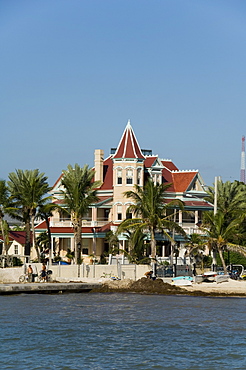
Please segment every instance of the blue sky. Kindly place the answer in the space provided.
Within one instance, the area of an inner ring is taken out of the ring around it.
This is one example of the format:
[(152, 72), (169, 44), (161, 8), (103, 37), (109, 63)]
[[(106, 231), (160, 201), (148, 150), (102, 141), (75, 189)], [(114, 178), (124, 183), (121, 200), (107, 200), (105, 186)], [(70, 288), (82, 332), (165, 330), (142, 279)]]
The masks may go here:
[(246, 134), (245, 126), (246, 118), (246, 1), (236, 0), (27, 0), (0, 0), (0, 69), (0, 110), (1, 136), (0, 155), (1, 159), (0, 178), (7, 179), (8, 173), (20, 169), (38, 169), (48, 175), (50, 186), (54, 183), (64, 168), (73, 163), (93, 165), (95, 149), (103, 149), (107, 158), (111, 147), (117, 146), (129, 118), (141, 147), (152, 150), (162, 158), (172, 159), (179, 169), (199, 169), (206, 184), (211, 185), (215, 176), (222, 176), (223, 181), (240, 179), (241, 137)]

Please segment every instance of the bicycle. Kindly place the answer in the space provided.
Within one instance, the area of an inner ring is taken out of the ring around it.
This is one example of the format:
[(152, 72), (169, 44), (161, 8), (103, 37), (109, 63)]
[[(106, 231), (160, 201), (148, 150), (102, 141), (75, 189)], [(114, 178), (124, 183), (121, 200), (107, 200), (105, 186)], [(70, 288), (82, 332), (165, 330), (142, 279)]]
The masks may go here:
[(51, 274), (52, 276), (52, 270), (48, 270), (43, 278), (42, 273), (42, 271), (40, 271), (40, 274), (38, 276), (38, 281), (41, 282), (52, 282), (53, 280)]
[(19, 277), (19, 281), (20, 283), (29, 282), (28, 275), (29, 274), (24, 274)]
[(111, 273), (105, 273), (105, 271), (101, 277), (102, 278), (111, 278)]

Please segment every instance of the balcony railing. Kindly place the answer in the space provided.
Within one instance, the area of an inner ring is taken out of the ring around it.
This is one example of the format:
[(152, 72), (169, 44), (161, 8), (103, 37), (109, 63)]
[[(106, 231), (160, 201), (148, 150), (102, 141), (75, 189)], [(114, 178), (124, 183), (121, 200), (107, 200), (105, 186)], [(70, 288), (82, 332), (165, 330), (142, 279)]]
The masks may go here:
[(203, 233), (205, 232), (196, 227), (192, 226), (189, 227), (183, 227), (183, 228), (187, 235), (191, 235), (195, 233), (201, 235), (205, 234)]
[[(109, 222), (109, 220), (105, 218), (100, 218), (96, 221), (92, 221), (91, 218), (87, 218), (82, 220), (82, 226), (87, 227), (99, 227), (103, 226)], [(67, 219), (63, 218), (65, 219), (52, 219), (50, 222), (50, 226), (53, 227), (73, 227), (71, 219)]]

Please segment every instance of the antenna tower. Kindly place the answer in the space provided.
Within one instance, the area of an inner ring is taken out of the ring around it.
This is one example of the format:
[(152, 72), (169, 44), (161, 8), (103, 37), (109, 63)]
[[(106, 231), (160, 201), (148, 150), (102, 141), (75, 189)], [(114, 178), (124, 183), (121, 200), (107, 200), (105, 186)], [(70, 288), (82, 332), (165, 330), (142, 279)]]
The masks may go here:
[(240, 180), (241, 182), (245, 183), (245, 136), (242, 136), (242, 144), (241, 159), (241, 163)]

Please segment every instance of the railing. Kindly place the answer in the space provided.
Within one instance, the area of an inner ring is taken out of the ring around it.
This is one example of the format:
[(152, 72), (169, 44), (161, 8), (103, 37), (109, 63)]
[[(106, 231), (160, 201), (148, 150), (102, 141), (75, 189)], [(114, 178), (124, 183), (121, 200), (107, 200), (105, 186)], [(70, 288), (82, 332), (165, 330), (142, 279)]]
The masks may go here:
[(50, 226), (53, 227), (72, 227), (72, 224), (71, 219), (52, 219), (50, 222)]
[[(82, 220), (82, 226), (87, 227), (92, 227), (99, 226), (99, 227), (103, 226), (109, 222), (108, 219), (103, 218), (99, 218), (97, 221), (93, 221), (89, 218)], [(52, 219), (50, 222), (50, 226), (53, 227), (73, 227), (71, 219)]]
[(197, 228), (193, 226), (194, 227), (190, 226), (192, 227), (183, 227), (183, 228), (186, 233), (186, 234), (190, 235), (195, 233), (201, 235), (205, 234), (204, 233), (204, 231), (199, 229), (200, 228)]

